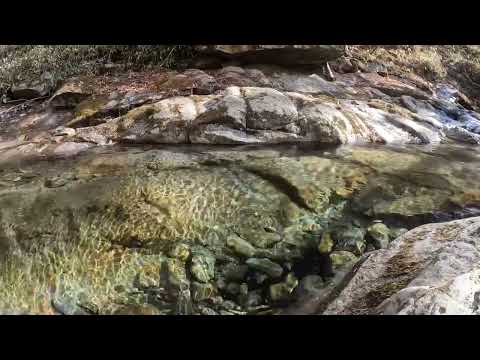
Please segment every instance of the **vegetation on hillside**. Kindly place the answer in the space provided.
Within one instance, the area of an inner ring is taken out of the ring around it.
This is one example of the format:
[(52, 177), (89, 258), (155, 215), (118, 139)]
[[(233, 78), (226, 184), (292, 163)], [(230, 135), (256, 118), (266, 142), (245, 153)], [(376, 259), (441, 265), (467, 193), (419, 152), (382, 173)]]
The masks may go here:
[(48, 45), (0, 45), (0, 87), (4, 89), (16, 82), (38, 78), (46, 73), (56, 80), (61, 80), (71, 76), (87, 74), (98, 74), (107, 70), (110, 65), (117, 65), (119, 71), (140, 70), (150, 66), (156, 66), (170, 68), (174, 67), (183, 59), (190, 57), (192, 53), (191, 46), (174, 45)]

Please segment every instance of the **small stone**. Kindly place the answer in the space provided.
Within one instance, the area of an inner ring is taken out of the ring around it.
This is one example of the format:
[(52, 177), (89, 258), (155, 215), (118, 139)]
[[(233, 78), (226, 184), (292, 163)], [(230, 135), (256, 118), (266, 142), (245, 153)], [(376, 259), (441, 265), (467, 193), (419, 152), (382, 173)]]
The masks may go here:
[(339, 229), (332, 233), (332, 237), (335, 242), (335, 249), (340, 250), (353, 252), (358, 255), (361, 255), (364, 251), (366, 246), (365, 237), (365, 230), (354, 226), (350, 226), (348, 227)]
[(142, 265), (137, 272), (135, 280), (136, 282), (136, 287), (140, 289), (149, 288), (154, 288), (160, 286), (160, 280), (159, 275), (161, 271), (162, 267), (162, 263), (160, 259), (151, 258), (151, 259), (147, 258), (142, 260)]
[(270, 286), (269, 291), (270, 299), (274, 302), (281, 302), (288, 301), (291, 297), (293, 290), (297, 287), (298, 283), (298, 279), (296, 279), (294, 275), (290, 273), (287, 276), (285, 282), (274, 284)]
[[(189, 282), (187, 279), (185, 264), (181, 261), (177, 259), (168, 258), (166, 262), (165, 280), (167, 284), (167, 286), (175, 290), (177, 290), (189, 288)], [(164, 269), (162, 267), (162, 274)]]
[(330, 258), (332, 262), (332, 266), (335, 268), (339, 268), (346, 264), (347, 264), (353, 261), (357, 261), (359, 259), (352, 252), (344, 251), (335, 251), (330, 254)]
[(200, 254), (193, 254), (191, 264), (190, 271), (194, 278), (200, 282), (206, 283), (213, 279), (215, 274), (214, 269), (215, 271), (215, 257), (211, 255), (206, 253)]
[(214, 297), (216, 294), (216, 289), (214, 285), (209, 283), (207, 284), (200, 283), (196, 282), (192, 282), (191, 286), (192, 298), (196, 302), (205, 300), (209, 298)]
[(390, 231), (388, 227), (382, 223), (375, 223), (370, 226), (369, 226), (367, 230), (369, 235), (372, 240), (372, 242), (376, 249), (382, 249), (387, 247), (389, 243), (390, 237)]
[(237, 235), (233, 234), (228, 237), (226, 243), (228, 247), (229, 247), (238, 254), (247, 257), (251, 257), (255, 255), (256, 251), (256, 249), (248, 242), (241, 238)]
[(322, 254), (327, 254), (331, 252), (333, 248), (334, 243), (329, 232), (325, 232), (322, 236), (320, 243), (318, 247), (318, 251)]
[(234, 281), (241, 281), (246, 278), (245, 277), (248, 271), (248, 266), (244, 265), (239, 265), (232, 263), (228, 263), (223, 269), (223, 274), (227, 280)]
[(272, 278), (278, 278), (282, 275), (283, 271), (282, 267), (276, 263), (268, 259), (264, 258), (251, 258), (246, 261), (247, 265), (254, 270), (262, 272)]
[(190, 255), (190, 249), (188, 245), (182, 243), (178, 243), (180, 244), (177, 244), (170, 250), (169, 255), (170, 257), (178, 259), (184, 262), (186, 262), (188, 259)]
[(270, 247), (276, 243), (280, 242), (283, 238), (277, 233), (275, 232), (261, 231), (259, 232), (252, 233), (249, 237), (250, 243), (254, 244), (254, 246), (264, 249)]
[(152, 305), (148, 304), (145, 304), (141, 305), (127, 305), (123, 306), (115, 311), (112, 315), (162, 315), (162, 313), (159, 309)]

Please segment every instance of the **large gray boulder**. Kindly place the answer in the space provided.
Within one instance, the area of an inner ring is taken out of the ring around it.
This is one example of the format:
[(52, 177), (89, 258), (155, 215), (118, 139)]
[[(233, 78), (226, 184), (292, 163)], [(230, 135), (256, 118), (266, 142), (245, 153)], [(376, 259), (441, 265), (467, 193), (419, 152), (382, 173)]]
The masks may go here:
[(383, 314), (387, 315), (402, 314), (432, 315), (437, 314), (480, 314), (480, 217), (451, 221), (452, 222), (423, 225), (410, 231), (393, 241), (388, 248), (374, 252), (359, 266), (346, 286), (337, 298), (329, 304), (323, 314)]

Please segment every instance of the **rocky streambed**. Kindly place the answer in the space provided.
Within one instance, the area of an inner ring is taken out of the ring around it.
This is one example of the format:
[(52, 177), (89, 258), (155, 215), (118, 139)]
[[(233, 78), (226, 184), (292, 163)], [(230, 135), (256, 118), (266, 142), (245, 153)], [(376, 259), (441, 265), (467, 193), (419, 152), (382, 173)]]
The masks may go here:
[[(117, 146), (91, 148), (76, 156), (32, 161), (27, 157), (4, 159), (0, 175), (0, 244), (1, 248), (0, 305), (4, 312), (24, 313), (107, 314), (249, 314), (376, 313), (382, 309), (387, 313), (400, 313), (407, 302), (411, 313), (475, 313), (479, 309), (468, 302), (477, 298), (479, 245), (477, 231), (480, 196), (480, 154), (475, 147), (464, 145), (441, 145), (400, 147), (295, 145), (230, 147), (216, 146)], [(442, 286), (455, 280), (457, 276), (469, 277), (459, 300), (458, 287), (446, 293)], [(413, 229), (423, 224), (444, 222), (469, 217), (452, 225), (434, 224), (421, 230)], [(414, 305), (421, 289), (424, 306)], [(417, 289), (412, 296), (411, 285)]]

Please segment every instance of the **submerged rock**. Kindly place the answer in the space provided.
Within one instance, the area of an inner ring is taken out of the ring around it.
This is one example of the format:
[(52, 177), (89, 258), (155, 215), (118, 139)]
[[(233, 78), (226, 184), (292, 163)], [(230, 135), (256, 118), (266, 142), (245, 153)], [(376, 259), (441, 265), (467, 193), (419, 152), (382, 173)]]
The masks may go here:
[(282, 275), (283, 271), (282, 267), (276, 263), (268, 259), (264, 258), (251, 258), (246, 261), (246, 263), (251, 269), (262, 272), (272, 278), (278, 278)]
[(367, 230), (368, 234), (371, 238), (374, 245), (376, 249), (382, 249), (387, 247), (389, 243), (391, 234), (390, 235), (390, 230), (387, 226), (382, 223), (375, 223), (370, 226), (369, 226)]
[(251, 257), (255, 255), (256, 251), (256, 249), (248, 242), (241, 238), (237, 235), (233, 234), (228, 237), (227, 240), (226, 244), (231, 248), (238, 254), (247, 257)]
[(213, 279), (215, 274), (215, 257), (211, 254), (202, 250), (202, 253), (194, 253), (191, 260), (190, 271), (194, 278), (200, 282), (206, 283)]
[(351, 262), (355, 262), (359, 259), (352, 253), (347, 251), (334, 251), (329, 255), (333, 265), (334, 269), (339, 268)]

